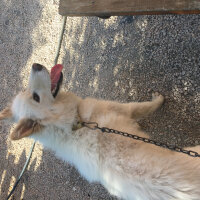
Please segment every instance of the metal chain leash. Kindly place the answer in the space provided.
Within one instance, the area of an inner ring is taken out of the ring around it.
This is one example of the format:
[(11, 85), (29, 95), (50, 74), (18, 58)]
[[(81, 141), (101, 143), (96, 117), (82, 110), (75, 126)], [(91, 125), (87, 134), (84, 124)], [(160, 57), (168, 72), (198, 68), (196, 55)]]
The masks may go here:
[(200, 154), (194, 151), (190, 150), (186, 150), (182, 148), (176, 146), (164, 144), (165, 143), (158, 142), (154, 140), (142, 137), (132, 134), (131, 134), (124, 132), (113, 129), (112, 129), (105, 127), (99, 127), (98, 123), (94, 122), (82, 122), (81, 125), (90, 129), (95, 130), (99, 129), (100, 130), (104, 133), (112, 133), (120, 135), (126, 137), (136, 140), (138, 140), (147, 143), (155, 145), (161, 147), (177, 152), (187, 154), (188, 156), (195, 157), (200, 157)]

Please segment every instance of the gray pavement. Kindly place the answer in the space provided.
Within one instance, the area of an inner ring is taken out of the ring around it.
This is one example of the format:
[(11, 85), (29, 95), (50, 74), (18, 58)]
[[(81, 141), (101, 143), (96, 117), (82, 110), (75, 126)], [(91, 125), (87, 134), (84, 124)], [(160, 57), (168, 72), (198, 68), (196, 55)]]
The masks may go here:
[[(83, 97), (90, 96), (123, 102), (150, 100), (152, 92), (158, 91), (166, 97), (165, 105), (152, 116), (139, 121), (143, 129), (151, 135), (156, 140), (181, 146), (187, 146), (200, 144), (200, 56), (200, 15), (165, 15), (157, 16), (111, 17), (108, 21), (94, 17), (68, 18), (59, 62), (64, 64), (64, 87)], [(31, 64), (37, 61), (50, 69), (52, 67), (62, 22), (62, 18), (58, 13), (58, 1), (50, 1), (42, 0), (28, 1), (16, 0), (14, 1), (0, 1), (0, 106), (0, 110), (10, 101), (15, 94), (26, 86)], [(43, 199), (48, 200), (53, 199), (70, 200), (81, 199), (85, 200), (90, 199), (94, 200), (101, 199), (116, 199), (109, 195), (103, 187), (97, 184), (90, 184), (79, 176), (78, 172), (71, 166), (59, 160), (48, 150), (43, 149), (38, 143), (35, 148), (31, 162), (12, 198), (28, 200)], [(15, 142), (9, 141), (8, 134), (13, 125), (5, 122), (0, 122), (0, 199), (5, 199), (23, 166), (29, 151), (32, 141), (28, 138)]]

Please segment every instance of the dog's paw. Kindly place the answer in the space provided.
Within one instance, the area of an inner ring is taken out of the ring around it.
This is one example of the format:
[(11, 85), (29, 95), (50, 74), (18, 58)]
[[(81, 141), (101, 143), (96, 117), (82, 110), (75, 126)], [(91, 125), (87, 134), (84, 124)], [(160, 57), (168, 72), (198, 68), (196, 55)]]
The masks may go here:
[(152, 101), (156, 101), (160, 103), (161, 105), (164, 101), (164, 97), (160, 94), (157, 92), (156, 92), (152, 94)]

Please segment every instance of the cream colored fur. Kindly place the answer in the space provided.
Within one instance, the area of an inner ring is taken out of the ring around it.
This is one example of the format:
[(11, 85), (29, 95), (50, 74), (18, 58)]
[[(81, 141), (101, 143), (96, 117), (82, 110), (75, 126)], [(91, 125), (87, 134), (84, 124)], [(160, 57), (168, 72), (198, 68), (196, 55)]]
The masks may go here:
[[(79, 170), (80, 174), (90, 182), (100, 182), (111, 194), (123, 199), (132, 200), (200, 200), (200, 159), (191, 157), (138, 141), (126, 138), (118, 135), (103, 133), (97, 130), (91, 130), (85, 127), (81, 128), (76, 131), (72, 131), (72, 126), (76, 124), (78, 120), (88, 122), (92, 121), (97, 122), (99, 126), (103, 126), (143, 136), (148, 137), (139, 127), (136, 120), (153, 112), (161, 106), (164, 100), (163, 96), (156, 94), (152, 101), (139, 103), (127, 103), (123, 104), (109, 101), (105, 101), (89, 98), (83, 99), (70, 92), (60, 92), (54, 100), (50, 90), (50, 80), (48, 72), (45, 68), (41, 71), (36, 73), (32, 70), (28, 87), (26, 91), (19, 94), (13, 100), (12, 105), (0, 113), (0, 119), (9, 118), (13, 118), (18, 124), (16, 128), (11, 135), (11, 139), (19, 139), (26, 136), (29, 136), (39, 141), (46, 147), (52, 150), (57, 156), (73, 165)], [(40, 103), (34, 101), (32, 96), (33, 92), (37, 92), (40, 97)], [(200, 150), (197, 146), (194, 150)]]

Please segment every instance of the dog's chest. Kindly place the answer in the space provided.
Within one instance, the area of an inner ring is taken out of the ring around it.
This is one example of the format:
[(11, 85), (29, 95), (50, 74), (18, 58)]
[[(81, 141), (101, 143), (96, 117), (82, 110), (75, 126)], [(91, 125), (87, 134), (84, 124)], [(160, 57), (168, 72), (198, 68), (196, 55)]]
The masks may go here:
[[(88, 137), (87, 135), (84, 137), (79, 137), (81, 138), (74, 137), (70, 134), (66, 134), (62, 132), (55, 128), (45, 130), (42, 134), (33, 137), (41, 143), (46, 147), (50, 149), (55, 152), (56, 155), (63, 160), (73, 165), (79, 170), (80, 174), (90, 182), (99, 181), (99, 162), (98, 158), (99, 158), (98, 154), (96, 137)], [(68, 131), (72, 131), (70, 129), (70, 127)]]

